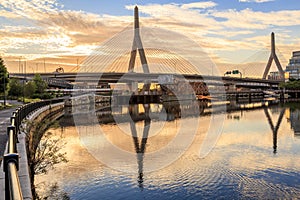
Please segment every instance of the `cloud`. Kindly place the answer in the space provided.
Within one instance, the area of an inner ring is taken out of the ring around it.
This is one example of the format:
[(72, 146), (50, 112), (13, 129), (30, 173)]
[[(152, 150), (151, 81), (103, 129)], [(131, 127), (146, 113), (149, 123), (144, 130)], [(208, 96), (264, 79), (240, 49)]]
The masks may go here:
[[(54, 57), (76, 55), (87, 55), (102, 42), (108, 39), (126, 27), (131, 27), (133, 20), (133, 16), (117, 16), (96, 14), (82, 11), (70, 10), (62, 10), (63, 6), (58, 4), (56, 0), (35, 0), (31, 1), (21, 0), (9, 0), (0, 2), (0, 17), (7, 19), (8, 23), (0, 25), (0, 41), (1, 43), (0, 52), (6, 55), (26, 56), (29, 58), (36, 59), (43, 57), (47, 54)], [(296, 49), (295, 44), (295, 40), (289, 38), (291, 33), (285, 31), (290, 27), (300, 26), (300, 10), (283, 10), (267, 12), (257, 11), (250, 9), (238, 10), (232, 9), (222, 10), (218, 10), (216, 2), (210, 1), (183, 4), (155, 4), (139, 5), (139, 10), (142, 14), (140, 19), (141, 27), (159, 27), (179, 32), (191, 38), (207, 51), (219, 62), (229, 62), (232, 57), (228, 58), (229, 53), (238, 56), (239, 50), (250, 50), (268, 46), (269, 44), (269, 37), (266, 33), (266, 29), (272, 31), (275, 29), (279, 31), (278, 36), (283, 37), (290, 42), (288, 48), (284, 48), (284, 42), (278, 38), (278, 46), (285, 50)], [(135, 5), (127, 5), (125, 8), (132, 11)], [(268, 0), (256, 0), (255, 2), (265, 2)], [(240, 2), (250, 2), (250, 0), (240, 0)]]
[(2, 13), (2, 16), (10, 18), (18, 18), (37, 19), (35, 20), (42, 18), (46, 14), (54, 13), (58, 12), (60, 7), (56, 0), (34, 0), (30, 1), (22, 0), (9, 0), (1, 2), (0, 3), (0, 7), (1, 5), (4, 11), (5, 9), (5, 13)]
[[(269, 36), (264, 34), (258, 34), (255, 32), (262, 31), (279, 26), (289, 26), (300, 25), (300, 12), (298, 11), (287, 10), (270, 12), (266, 12), (254, 11), (250, 9), (245, 9), (240, 11), (232, 9), (219, 11), (215, 9), (202, 14), (196, 10), (183, 9), (181, 6), (173, 4), (167, 4), (163, 5), (155, 4), (145, 5), (139, 6), (141, 11), (149, 16), (145, 20), (150, 22), (156, 20), (155, 25), (169, 28), (173, 30), (178, 30), (192, 38), (208, 51), (212, 53), (219, 50), (226, 51), (248, 50), (266, 47), (269, 45)], [(132, 7), (126, 7), (129, 9), (133, 9), (133, 5)], [(231, 37), (235, 37), (235, 39), (230, 39)], [(256, 34), (256, 38), (252, 37)], [(223, 20), (216, 20), (221, 18)]]
[(0, 17), (6, 17), (4, 18), (14, 19), (21, 18), (19, 15), (9, 11), (2, 9), (0, 11)]
[(276, 1), (274, 0), (239, 0), (239, 2), (244, 2), (242, 3), (247, 2), (261, 3)]
[(211, 1), (206, 1), (208, 2), (197, 2), (186, 4), (181, 5), (181, 8), (186, 9), (204, 9), (214, 7), (217, 5), (216, 3)]
[[(139, 5), (139, 11), (149, 16), (145, 19), (153, 19), (157, 20), (157, 24), (154, 26), (161, 26), (163, 22), (167, 27), (169, 23), (172, 28), (175, 24), (180, 28), (184, 27), (187, 28), (191, 27), (194, 30), (195, 27), (197, 27), (203, 31), (212, 30), (210, 29), (218, 30), (222, 28), (218, 22), (214, 18), (207, 15), (207, 13), (201, 13), (197, 10), (192, 9), (182, 8), (182, 6), (175, 4), (162, 4), (164, 5), (156, 4), (151, 4), (147, 5)], [(126, 6), (126, 8), (131, 10), (135, 6), (131, 5), (130, 6)], [(147, 26), (151, 26), (153, 24), (147, 24)]]
[(254, 11), (251, 9), (246, 9), (239, 11), (232, 9), (229, 10), (221, 11), (215, 11), (211, 13), (212, 16), (222, 18), (225, 20), (222, 23), (224, 26), (232, 28), (255, 29), (265, 29), (274, 26), (291, 26), (300, 25), (300, 10), (290, 10), (274, 11), (268, 12)]
[[(0, 24), (0, 52), (4, 57), (5, 61), (10, 64), (10, 70), (18, 71), (18, 61), (20, 57), (27, 60), (35, 63), (39, 59), (47, 57), (53, 57), (47, 61), (52, 63), (47, 63), (47, 70), (53, 71), (58, 66), (64, 66), (68, 72), (72, 68), (74, 64), (68, 65), (62, 57), (86, 56), (90, 54), (100, 43), (106, 40), (116, 33), (120, 31), (129, 24), (129, 16), (120, 17), (105, 15), (100, 15), (81, 11), (67, 10), (61, 10), (59, 5), (55, 1), (45, 0), (39, 1), (9, 0), (4, 2), (0, 2), (0, 9), (6, 12), (1, 12), (0, 16), (7, 19), (7, 22), (13, 22), (8, 25), (4, 24)], [(133, 20), (130, 15), (130, 22)]]
[[(28, 26), (13, 25), (7, 26), (4, 25), (0, 26), (0, 40), (2, 43), (0, 50), (7, 53), (23, 50), (25, 55), (29, 47), (36, 48), (31, 51), (40, 50), (43, 46), (45, 51), (52, 52), (63, 52), (67, 51), (77, 53), (76, 49), (84, 49), (83, 46), (88, 46), (91, 50), (91, 46), (94, 46), (107, 39), (112, 35), (121, 30), (125, 25), (121, 18), (99, 15), (80, 11), (60, 10), (58, 9), (56, 1), (44, 0), (46, 1), (33, 1), (29, 2), (21, 0), (2, 2), (0, 4), (5, 11), (0, 14), (7, 19), (14, 19), (18, 18), (23, 23), (28, 24)], [(87, 53), (91, 51), (84, 51)]]

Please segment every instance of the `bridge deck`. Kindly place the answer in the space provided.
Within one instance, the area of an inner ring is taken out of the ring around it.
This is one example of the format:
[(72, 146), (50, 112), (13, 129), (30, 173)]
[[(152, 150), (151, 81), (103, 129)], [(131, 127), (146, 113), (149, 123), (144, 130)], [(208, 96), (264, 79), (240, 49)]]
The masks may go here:
[[(273, 80), (254, 78), (240, 78), (236, 77), (218, 76), (199, 75), (195, 74), (178, 74), (156, 73), (133, 73), (135, 72), (129, 73), (105, 73), (96, 72), (92, 73), (41, 73), (42, 78), (52, 78), (61, 79), (72, 82), (78, 81), (97, 82), (101, 80), (109, 82), (117, 82), (121, 79), (124, 81), (128, 80), (129, 81), (135, 80), (138, 81), (142, 81), (151, 79), (153, 80), (157, 80), (158, 76), (165, 75), (173, 75), (180, 78), (183, 77), (188, 80), (201, 81), (199, 80), (210, 81), (215, 81), (238, 82), (250, 82), (257, 83), (278, 84), (282, 81), (278, 80)], [(34, 77), (34, 73), (23, 74), (21, 73), (11, 73), (11, 77), (21, 78), (25, 77), (29, 79)]]

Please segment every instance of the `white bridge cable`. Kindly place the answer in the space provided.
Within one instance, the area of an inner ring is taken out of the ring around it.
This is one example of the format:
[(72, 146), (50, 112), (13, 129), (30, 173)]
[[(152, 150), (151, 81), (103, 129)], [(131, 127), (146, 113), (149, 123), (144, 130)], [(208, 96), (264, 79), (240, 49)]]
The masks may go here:
[(247, 58), (239, 64), (232, 66), (232, 70), (234, 68), (238, 70), (242, 73), (243, 77), (256, 78), (261, 78), (264, 71), (271, 51), (266, 48), (263, 48), (257, 51), (252, 55)]
[[(157, 30), (146, 28), (140, 29), (140, 34), (147, 60), (151, 73), (167, 73), (174, 72), (185, 74), (201, 74), (208, 75), (211, 71), (211, 64), (211, 60), (207, 59), (207, 55), (203, 50), (199, 51), (199, 48), (191, 48), (192, 45), (196, 45), (191, 41), (186, 42), (189, 43), (176, 44), (182, 40), (182, 35), (164, 30)], [(134, 37), (134, 31), (130, 28), (125, 28), (123, 31), (117, 34), (112, 38), (102, 44), (96, 49), (92, 53), (89, 57), (83, 61), (80, 67), (81, 72), (121, 72), (125, 73), (128, 72), (129, 61)], [(135, 67), (134, 71), (141, 72), (141, 65), (139, 53), (138, 51), (136, 52)]]
[(283, 56), (285, 55), (280, 51), (280, 49), (276, 47), (276, 53), (283, 69), (285, 69), (285, 66), (288, 65), (289, 61), (290, 60), (285, 57), (287, 56)]

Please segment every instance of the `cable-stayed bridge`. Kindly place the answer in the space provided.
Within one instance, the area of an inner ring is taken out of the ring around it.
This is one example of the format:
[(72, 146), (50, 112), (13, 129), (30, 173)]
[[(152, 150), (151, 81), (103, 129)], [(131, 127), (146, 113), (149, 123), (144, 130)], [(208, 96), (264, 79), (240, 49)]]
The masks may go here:
[[(144, 83), (148, 88), (151, 83), (159, 83), (159, 77), (166, 76), (172, 76), (176, 78), (183, 78), (192, 84), (199, 82), (215, 86), (219, 85), (243, 87), (248, 88), (277, 89), (280, 82), (283, 81), (284, 73), (276, 53), (275, 40), (275, 36), (273, 32), (271, 35), (271, 50), (268, 62), (262, 69), (263, 73), (259, 75), (257, 69), (251, 64), (246, 64), (237, 70), (242, 75), (239, 77), (227, 76), (225, 74), (218, 72), (218, 67), (214, 65), (208, 57), (201, 50), (195, 49), (191, 41), (187, 41), (180, 43), (182, 35), (173, 34), (173, 38), (169, 40), (174, 44), (171, 48), (166, 48), (168, 38), (171, 38), (170, 33), (162, 31), (158, 32), (152, 29), (141, 29), (139, 22), (138, 8), (135, 6), (134, 15), (134, 31), (130, 30), (126, 30), (101, 46), (92, 53), (81, 66), (79, 72), (57, 73), (42, 73), (41, 75), (51, 88), (65, 88), (69, 89), (82, 84), (96, 86), (102, 83), (128, 83), (133, 82)], [(266, 79), (274, 59), (280, 78), (276, 80)], [(10, 76), (25, 80), (31, 80), (36, 73), (14, 73)], [(194, 59), (195, 56), (199, 59)]]

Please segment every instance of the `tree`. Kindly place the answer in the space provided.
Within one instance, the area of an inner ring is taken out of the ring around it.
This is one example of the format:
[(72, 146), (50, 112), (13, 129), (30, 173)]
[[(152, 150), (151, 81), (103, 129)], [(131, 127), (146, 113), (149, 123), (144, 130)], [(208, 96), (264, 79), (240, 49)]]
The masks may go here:
[(40, 174), (47, 173), (49, 169), (52, 169), (54, 165), (55, 165), (62, 162), (67, 162), (66, 156), (66, 152), (61, 154), (60, 150), (63, 148), (64, 144), (61, 139), (62, 138), (53, 139), (51, 138), (52, 132), (48, 132), (43, 135), (41, 140), (38, 145), (35, 154), (33, 161), (32, 159), (32, 163), (34, 166), (34, 174), (36, 175)]
[(32, 81), (27, 82), (24, 88), (24, 95), (29, 98), (49, 98), (49, 94), (45, 91), (47, 87), (47, 83), (43, 80), (39, 74), (36, 74), (33, 79)]
[(23, 90), (22, 85), (21, 85), (19, 80), (12, 78), (14, 79), (10, 79), (9, 85), (9, 89), (8, 94), (10, 96), (17, 97), (22, 96), (23, 92)]
[(9, 82), (7, 69), (2, 58), (0, 56), (0, 92), (3, 93), (4, 91), (4, 82), (5, 84), (5, 91), (6, 91), (8, 83)]
[(35, 74), (35, 75), (33, 79), (34, 82), (36, 86), (36, 91), (34, 91), (38, 94), (42, 94), (44, 93), (46, 88), (47, 88), (47, 84), (42, 78), (40, 75), (41, 74)]
[(279, 86), (280, 88), (291, 89), (300, 89), (300, 80), (290, 79), (292, 80), (287, 81), (289, 82), (284, 83), (280, 83)]
[(66, 143), (61, 136), (55, 137), (54, 135), (52, 138), (52, 133), (47, 131), (49, 128), (53, 128), (58, 127), (58, 123), (55, 120), (55, 115), (48, 114), (46, 118), (41, 121), (27, 121), (25, 126), (23, 130), (26, 134), (26, 143), (28, 163), (32, 194), (34, 199), (39, 199), (37, 192), (36, 194), (35, 177), (36, 174), (42, 174), (47, 173), (48, 170), (53, 168), (57, 164), (64, 162), (68, 162), (66, 155), (66, 152), (61, 151)]
[(36, 90), (36, 86), (34, 82), (35, 81), (30, 81), (28, 82), (27, 82), (24, 88), (24, 94), (25, 96), (30, 98), (34, 96), (32, 95), (34, 95)]
[(62, 162), (68, 162), (66, 156), (66, 152), (61, 152), (61, 150), (65, 144), (61, 137), (57, 138), (53, 138), (51, 132), (47, 132), (48, 128), (53, 128), (58, 126), (57, 121), (52, 121), (51, 116), (50, 117), (39, 122), (28, 121), (26, 127), (25, 131), (27, 135), (27, 151), (29, 171), (31, 183), (31, 187), (33, 196), (33, 199), (38, 199), (38, 196), (36, 192), (35, 181), (35, 175), (47, 173), (48, 170), (54, 167), (54, 165), (58, 164)]

